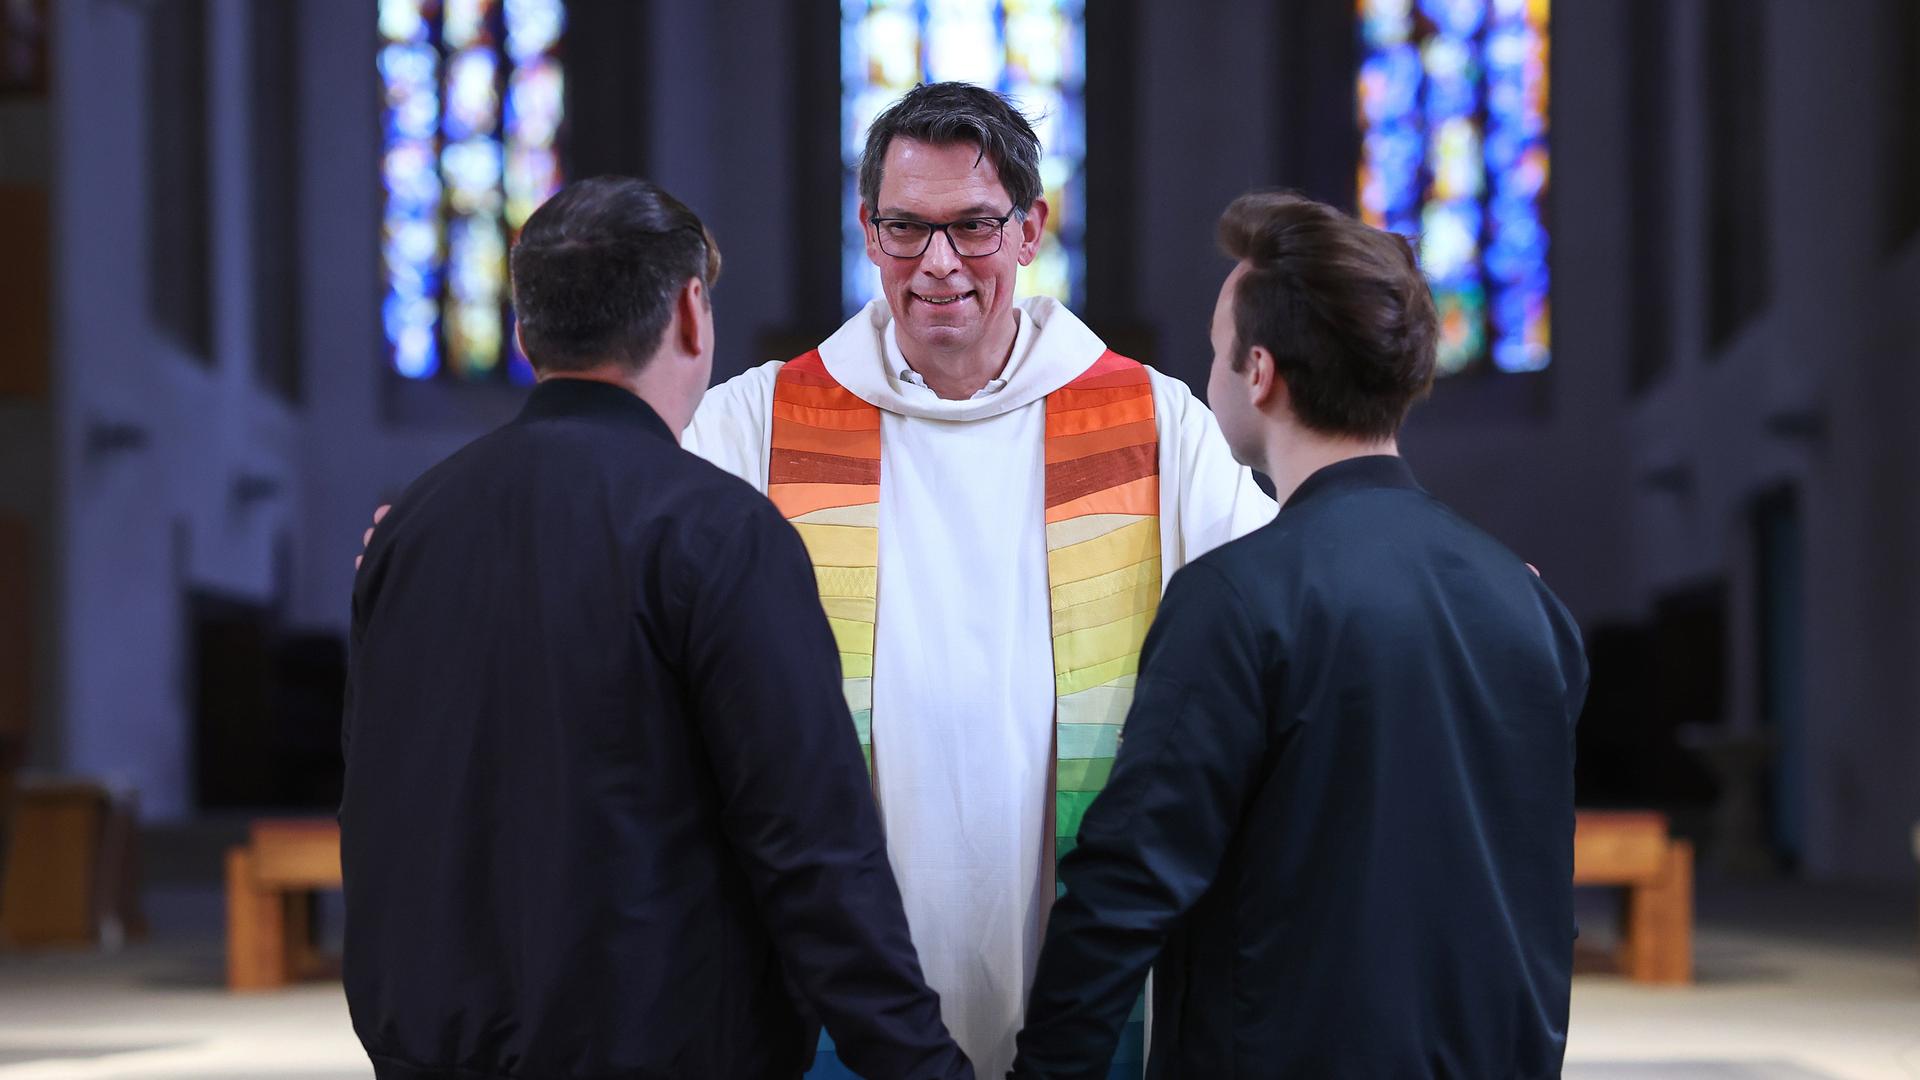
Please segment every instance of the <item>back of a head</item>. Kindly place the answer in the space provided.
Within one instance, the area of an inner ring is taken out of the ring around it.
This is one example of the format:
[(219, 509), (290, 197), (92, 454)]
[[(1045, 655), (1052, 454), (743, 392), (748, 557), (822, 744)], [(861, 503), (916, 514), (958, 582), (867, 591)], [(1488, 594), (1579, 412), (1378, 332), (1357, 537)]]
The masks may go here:
[(1250, 264), (1234, 295), (1237, 371), (1255, 345), (1268, 349), (1287, 388), (1291, 410), (1302, 426), (1321, 434), (1376, 441), (1393, 437), (1412, 404), (1430, 391), (1435, 369), (1437, 322), (1429, 287), (1405, 238), (1370, 226), (1327, 205), (1287, 192), (1269, 191), (1244, 194), (1229, 206), (1219, 221), (1219, 242), (1227, 255)]
[(713, 284), (720, 270), (720, 252), (696, 214), (657, 185), (642, 179), (607, 176), (578, 181), (564, 188), (531, 214), (513, 250), (510, 263), (515, 317), (528, 359), (539, 374), (579, 371), (612, 363), (638, 371), (659, 348), (679, 290), (691, 277)]
[(880, 113), (869, 126), (859, 169), (859, 195), (870, 211), (877, 211), (884, 163), (892, 140), (899, 136), (938, 146), (962, 143), (974, 145), (994, 167), (1017, 215), (1022, 217), (1045, 192), (1039, 169), (1040, 142), (1030, 123), (1004, 96), (973, 84), (950, 81), (917, 86)]

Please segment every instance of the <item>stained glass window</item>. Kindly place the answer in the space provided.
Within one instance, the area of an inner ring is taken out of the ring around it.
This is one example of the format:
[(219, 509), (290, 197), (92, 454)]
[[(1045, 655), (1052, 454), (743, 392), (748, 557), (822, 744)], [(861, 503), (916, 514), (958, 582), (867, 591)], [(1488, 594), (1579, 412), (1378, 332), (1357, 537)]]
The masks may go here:
[(379, 0), (381, 47), (378, 66), (384, 87), (382, 172), (385, 195), (383, 258), (386, 288), (382, 312), (392, 368), (405, 378), (531, 381), (531, 370), (512, 341), (506, 257), (512, 240), (533, 210), (561, 185), (558, 143), (563, 116), (563, 80), (559, 51), (565, 19), (563, 0)]
[(1548, 185), (1549, 0), (1357, 0), (1361, 41), (1358, 105), (1363, 147), (1358, 181), (1361, 216), (1371, 224), (1418, 238), (1419, 256), (1432, 287), (1441, 322), (1439, 364), (1443, 374), (1487, 368), (1505, 372), (1540, 371), (1550, 360), (1548, 237), (1544, 214)]
[(842, 0), (843, 299), (850, 314), (879, 293), (879, 274), (865, 254), (863, 231), (855, 219), (859, 201), (857, 167), (868, 125), (881, 110), (919, 83), (955, 80), (973, 83), (1008, 95), (1032, 122), (1042, 145), (1041, 175), (1050, 211), (1040, 250), (1032, 264), (1021, 269), (1016, 289), (1020, 295), (1050, 295), (1077, 306), (1084, 300), (1084, 178), (1085, 136), (1083, 0)]

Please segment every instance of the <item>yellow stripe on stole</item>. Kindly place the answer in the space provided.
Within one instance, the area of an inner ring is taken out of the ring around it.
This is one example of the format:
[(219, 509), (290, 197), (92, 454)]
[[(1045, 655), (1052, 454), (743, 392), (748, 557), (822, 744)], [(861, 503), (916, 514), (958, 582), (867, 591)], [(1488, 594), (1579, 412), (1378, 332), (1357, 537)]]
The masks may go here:
[(860, 504), (819, 509), (790, 519), (795, 524), (813, 524), (877, 528), (878, 520), (878, 502), (866, 502)]
[(1049, 581), (1055, 588), (1122, 569), (1159, 556), (1158, 518), (1144, 517), (1135, 522), (1096, 538), (1048, 552)]
[(831, 596), (823, 595), (821, 599), (822, 605), (829, 617), (850, 621), (863, 622), (870, 625), (875, 622), (876, 608), (876, 598), (864, 596)]
[(1096, 601), (1115, 594), (1150, 587), (1158, 597), (1161, 586), (1160, 561), (1156, 558), (1119, 569), (1110, 573), (1062, 585), (1056, 585), (1052, 590), (1052, 607), (1056, 612)]
[(1052, 630), (1055, 636), (1099, 626), (1140, 613), (1153, 613), (1161, 596), (1158, 579), (1143, 576), (1132, 588), (1115, 592), (1110, 595), (1073, 605), (1056, 605), (1053, 612)]
[(1093, 539), (1132, 523), (1144, 520), (1158, 520), (1155, 516), (1134, 514), (1089, 514), (1057, 521), (1046, 526), (1046, 546), (1049, 551), (1060, 549)]
[(1061, 672), (1056, 675), (1056, 697), (1063, 697), (1109, 683), (1121, 677), (1138, 674), (1139, 656), (1137, 651), (1124, 656), (1089, 668)]
[(877, 566), (823, 566), (816, 564), (814, 568), (817, 588), (822, 596), (857, 597), (871, 599), (877, 597)]
[(1054, 640), (1056, 671), (1064, 675), (1097, 668), (1109, 662), (1131, 655), (1136, 657), (1141, 643), (1153, 618), (1153, 611), (1147, 611), (1098, 626), (1059, 635)]
[(793, 525), (799, 533), (816, 567), (831, 566), (864, 568), (877, 566), (878, 538), (876, 529), (862, 526), (826, 525), (797, 522)]
[(828, 621), (841, 654), (857, 654), (872, 655), (875, 635), (874, 622), (829, 617)]

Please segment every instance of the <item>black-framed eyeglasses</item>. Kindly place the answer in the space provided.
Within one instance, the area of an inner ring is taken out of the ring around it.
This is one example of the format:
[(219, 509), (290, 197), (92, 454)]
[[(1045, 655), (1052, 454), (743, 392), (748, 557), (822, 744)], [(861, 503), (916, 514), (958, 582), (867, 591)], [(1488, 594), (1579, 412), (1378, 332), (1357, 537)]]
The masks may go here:
[(956, 254), (971, 258), (983, 257), (997, 253), (1003, 245), (1005, 225), (1015, 216), (1011, 208), (1007, 214), (987, 217), (974, 217), (939, 223), (906, 218), (872, 217), (868, 220), (875, 228), (879, 245), (885, 254), (898, 258), (917, 258), (927, 251), (936, 232), (944, 233)]

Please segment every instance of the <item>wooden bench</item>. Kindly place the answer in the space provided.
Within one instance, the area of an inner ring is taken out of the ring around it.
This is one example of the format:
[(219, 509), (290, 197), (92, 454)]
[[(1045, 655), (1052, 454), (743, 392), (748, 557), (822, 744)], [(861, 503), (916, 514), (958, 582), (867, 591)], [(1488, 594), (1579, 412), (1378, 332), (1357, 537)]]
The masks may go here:
[(313, 941), (312, 904), (316, 892), (342, 887), (339, 826), (331, 819), (258, 821), (252, 824), (248, 842), (228, 849), (226, 860), (228, 986), (235, 991), (273, 989), (298, 979), (332, 976), (338, 965), (320, 953)]
[(95, 945), (109, 950), (145, 935), (145, 922), (140, 910), (137, 847), (137, 817), (133, 798), (94, 781), (78, 778), (43, 778), (21, 781), (0, 813), (6, 849), (0, 856), (0, 945), (25, 947)]
[[(314, 892), (342, 887), (339, 827), (332, 819), (259, 821), (252, 825), (248, 843), (228, 849), (228, 986), (235, 990), (271, 989), (298, 979), (329, 975), (335, 967), (313, 944), (310, 902)], [(1583, 811), (1576, 816), (1574, 884), (1625, 888), (1622, 943), (1616, 960), (1620, 969), (1637, 981), (1686, 985), (1692, 980), (1692, 845), (1668, 838), (1668, 819), (1658, 813)]]
[(1622, 939), (1616, 959), (1618, 968), (1635, 981), (1683, 985), (1692, 982), (1693, 854), (1690, 842), (1670, 839), (1665, 815), (1643, 812), (1581, 811), (1576, 817), (1574, 882), (1576, 886), (1614, 886), (1626, 889), (1622, 912)]

